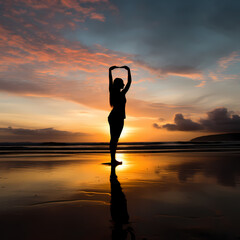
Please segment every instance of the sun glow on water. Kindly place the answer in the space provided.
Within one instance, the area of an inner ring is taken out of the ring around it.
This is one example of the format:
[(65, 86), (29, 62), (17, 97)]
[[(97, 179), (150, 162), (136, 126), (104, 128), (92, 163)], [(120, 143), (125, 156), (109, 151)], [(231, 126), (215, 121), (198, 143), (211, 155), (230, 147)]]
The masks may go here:
[(126, 154), (122, 153), (118, 153), (117, 152), (116, 157), (117, 160), (122, 162), (122, 164), (117, 166), (118, 170), (119, 171), (124, 171), (130, 167), (130, 165), (127, 157)]

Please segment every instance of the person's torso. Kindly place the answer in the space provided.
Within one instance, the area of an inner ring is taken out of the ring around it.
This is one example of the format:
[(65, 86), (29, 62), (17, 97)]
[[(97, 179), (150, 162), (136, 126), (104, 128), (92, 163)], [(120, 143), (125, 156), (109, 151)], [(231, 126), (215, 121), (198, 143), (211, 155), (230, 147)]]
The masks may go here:
[(115, 94), (113, 98), (113, 108), (110, 114), (113, 117), (120, 118), (124, 118), (122, 119), (126, 118), (125, 112), (126, 98), (124, 93), (120, 92), (119, 93), (115, 93)]

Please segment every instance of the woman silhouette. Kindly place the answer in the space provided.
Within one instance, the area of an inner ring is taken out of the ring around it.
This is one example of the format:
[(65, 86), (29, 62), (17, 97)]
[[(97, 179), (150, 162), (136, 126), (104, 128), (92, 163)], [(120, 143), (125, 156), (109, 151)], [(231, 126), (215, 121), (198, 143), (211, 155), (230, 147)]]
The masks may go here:
[[(131, 75), (130, 70), (128, 66), (116, 67), (118, 66), (113, 66), (109, 68), (109, 82), (110, 104), (112, 108), (112, 109), (108, 117), (108, 121), (110, 126), (110, 133), (111, 137), (110, 142), (111, 164), (121, 164), (121, 162), (117, 161), (115, 157), (118, 141), (124, 125), (124, 119), (126, 118), (125, 111), (126, 98), (125, 95), (129, 89), (131, 84)], [(124, 89), (124, 83), (122, 79), (120, 78), (115, 78), (113, 82), (112, 77), (112, 70), (116, 69), (117, 68), (123, 68), (127, 70), (128, 72), (128, 79), (127, 84)]]

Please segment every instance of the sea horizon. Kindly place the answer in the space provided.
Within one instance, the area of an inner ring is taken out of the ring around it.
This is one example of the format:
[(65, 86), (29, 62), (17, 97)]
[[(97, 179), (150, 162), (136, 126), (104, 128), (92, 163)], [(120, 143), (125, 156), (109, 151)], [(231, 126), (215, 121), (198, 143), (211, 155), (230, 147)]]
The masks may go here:
[[(223, 152), (226, 151), (240, 151), (240, 141), (225, 141), (203, 142), (181, 141), (171, 141), (167, 142), (166, 141), (162, 142), (119, 142), (117, 153), (148, 153), (181, 152), (204, 152), (219, 151)], [(70, 154), (93, 153), (109, 153), (109, 142), (2, 142), (0, 145), (0, 155), (27, 154)]]

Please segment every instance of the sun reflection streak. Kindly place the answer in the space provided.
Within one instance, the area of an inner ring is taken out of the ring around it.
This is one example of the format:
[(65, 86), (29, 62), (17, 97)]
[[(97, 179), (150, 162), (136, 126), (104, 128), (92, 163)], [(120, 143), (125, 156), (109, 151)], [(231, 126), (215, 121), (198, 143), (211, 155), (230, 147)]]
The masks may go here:
[(118, 166), (118, 171), (123, 171), (127, 170), (130, 166), (130, 164), (126, 154), (122, 153), (118, 153), (117, 152), (116, 157), (117, 160), (122, 162), (122, 164)]

